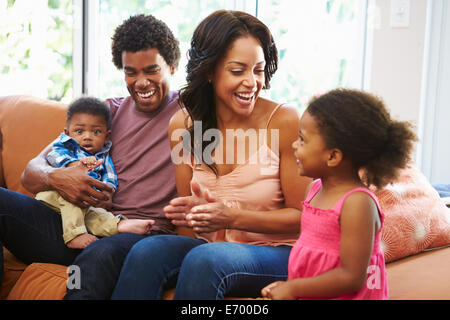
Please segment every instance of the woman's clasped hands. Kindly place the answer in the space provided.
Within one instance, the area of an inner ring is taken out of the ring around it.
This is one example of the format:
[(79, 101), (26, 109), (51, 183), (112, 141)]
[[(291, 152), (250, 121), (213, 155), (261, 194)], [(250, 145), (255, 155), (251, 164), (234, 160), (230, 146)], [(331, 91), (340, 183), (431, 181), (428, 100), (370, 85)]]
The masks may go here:
[(233, 223), (233, 213), (232, 209), (228, 207), (221, 201), (212, 196), (209, 190), (202, 188), (196, 181), (191, 181), (192, 196), (179, 197), (170, 201), (169, 205), (164, 208), (165, 215), (175, 226), (182, 227), (191, 227), (195, 233), (206, 233), (231, 228)]

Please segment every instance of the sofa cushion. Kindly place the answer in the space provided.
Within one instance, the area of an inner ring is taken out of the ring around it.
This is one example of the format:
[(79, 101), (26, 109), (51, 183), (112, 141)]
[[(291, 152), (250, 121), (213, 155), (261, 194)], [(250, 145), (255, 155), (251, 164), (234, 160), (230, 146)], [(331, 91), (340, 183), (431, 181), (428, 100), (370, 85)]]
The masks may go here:
[(443, 248), (435, 250), (428, 251), (387, 264), (388, 291), (388, 296), (390, 300), (405, 300), (426, 299), (435, 300), (439, 299), (446, 300), (450, 300), (450, 274), (449, 270), (450, 262), (450, 248)]
[(381, 207), (385, 213), (385, 220), (382, 232), (382, 240), (381, 245), (387, 262), (415, 254), (427, 249), (450, 245), (450, 211), (439, 196), (437, 192), (431, 185), (423, 174), (412, 164), (400, 172), (401, 174), (395, 183), (389, 185), (382, 189), (375, 192), (379, 199)]
[(7, 300), (57, 300), (62, 299), (66, 292), (66, 284), (68, 276), (66, 266), (44, 263), (33, 263), (27, 267), (9, 294)]
[(42, 151), (42, 149), (55, 139), (64, 128), (66, 115), (66, 105), (62, 103), (38, 98), (30, 96), (9, 96), (0, 98), (0, 127), (2, 139), (0, 148), (2, 153), (2, 157), (3, 176), (4, 184), (8, 189), (30, 195), (30, 193), (23, 188), (20, 182), (20, 177), (23, 170), (28, 162)]
[(6, 299), (10, 291), (18, 280), (23, 272), (27, 266), (26, 264), (22, 262), (14, 256), (5, 248), (3, 248), (4, 266), (3, 281), (0, 287), (0, 300)]

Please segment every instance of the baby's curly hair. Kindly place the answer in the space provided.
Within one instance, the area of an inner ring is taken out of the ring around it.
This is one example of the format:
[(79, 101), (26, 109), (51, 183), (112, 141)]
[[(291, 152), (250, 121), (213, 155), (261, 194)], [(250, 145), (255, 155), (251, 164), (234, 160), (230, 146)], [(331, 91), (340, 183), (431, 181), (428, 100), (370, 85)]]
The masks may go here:
[(82, 113), (83, 114), (88, 114), (101, 116), (104, 118), (108, 131), (111, 127), (111, 116), (110, 109), (106, 103), (99, 99), (94, 97), (88, 96), (83, 96), (76, 99), (71, 103), (69, 105), (67, 111), (67, 118), (66, 120), (69, 124), (73, 116), (73, 115)]
[(320, 131), (328, 148), (338, 148), (343, 152), (343, 156), (352, 162), (356, 169), (363, 169), (362, 181), (368, 186), (373, 185), (380, 188), (393, 181), (398, 176), (398, 169), (405, 167), (409, 160), (413, 147), (413, 143), (417, 138), (410, 123), (393, 120), (390, 115), (383, 101), (376, 96), (360, 90), (340, 89), (335, 89), (323, 95), (313, 99), (306, 110), (317, 122)]
[(168, 65), (177, 68), (180, 56), (179, 42), (165, 23), (151, 15), (140, 14), (132, 16), (117, 27), (112, 38), (112, 60), (114, 64), (119, 70), (123, 68), (122, 61), (122, 51), (136, 52), (152, 48), (158, 49)]

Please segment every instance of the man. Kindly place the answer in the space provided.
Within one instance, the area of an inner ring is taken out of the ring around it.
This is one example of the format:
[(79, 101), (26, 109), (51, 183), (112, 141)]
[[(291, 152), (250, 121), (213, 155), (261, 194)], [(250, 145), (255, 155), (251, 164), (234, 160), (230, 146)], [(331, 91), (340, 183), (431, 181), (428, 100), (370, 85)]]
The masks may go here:
[[(178, 42), (166, 24), (150, 15), (137, 15), (131, 17), (115, 30), (112, 46), (113, 61), (117, 68), (124, 70), (126, 83), (130, 97), (106, 99), (112, 113), (111, 154), (118, 176), (118, 187), (113, 196), (111, 187), (88, 176), (83, 165), (58, 169), (50, 167), (44, 158), (52, 146), (46, 148), (28, 164), (22, 176), (22, 184), (31, 192), (36, 193), (45, 190), (55, 190), (68, 201), (84, 208), (91, 206), (101, 207), (129, 218), (150, 219), (155, 221), (150, 235), (173, 232), (173, 225), (164, 217), (163, 208), (176, 194), (174, 175), (167, 132), (169, 120), (178, 108), (177, 93), (169, 90), (168, 80), (177, 68), (180, 56)], [(77, 265), (80, 269), (81, 289), (68, 289), (65, 299), (108, 299), (113, 290), (124, 260), (130, 248), (146, 235), (124, 233), (96, 240), (82, 251), (66, 248), (60, 232), (61, 218), (38, 201), (32, 201), (29, 197), (2, 189), (0, 193), (0, 208), (4, 207), (8, 214), (0, 218), (0, 241), (20, 259), (27, 263), (42, 262)], [(21, 240), (13, 234), (27, 234)]]

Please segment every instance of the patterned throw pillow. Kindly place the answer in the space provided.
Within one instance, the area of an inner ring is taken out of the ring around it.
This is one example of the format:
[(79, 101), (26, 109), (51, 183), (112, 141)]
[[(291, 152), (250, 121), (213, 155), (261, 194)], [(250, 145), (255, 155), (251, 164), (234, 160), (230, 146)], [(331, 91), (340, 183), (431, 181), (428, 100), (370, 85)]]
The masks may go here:
[(450, 208), (446, 207), (436, 190), (432, 186), (424, 175), (412, 164), (403, 169), (398, 179), (393, 183), (379, 190), (373, 190), (376, 194), (379, 200), (381, 207), (385, 214), (385, 219), (382, 231), (382, 237), (381, 246), (385, 257), (385, 261), (388, 262), (421, 252), (428, 249), (446, 246), (450, 245)]

